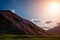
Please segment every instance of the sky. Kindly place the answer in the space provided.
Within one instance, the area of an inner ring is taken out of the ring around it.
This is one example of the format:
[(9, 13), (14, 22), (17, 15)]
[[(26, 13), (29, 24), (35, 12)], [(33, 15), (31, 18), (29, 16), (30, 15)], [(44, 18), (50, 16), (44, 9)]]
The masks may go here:
[[(53, 28), (58, 25), (56, 23), (60, 22), (59, 19), (60, 21), (60, 0), (0, 0), (0, 10), (10, 10), (16, 14), (32, 22), (38, 26), (46, 30)], [(48, 21), (52, 21), (52, 22), (47, 24), (46, 22)]]

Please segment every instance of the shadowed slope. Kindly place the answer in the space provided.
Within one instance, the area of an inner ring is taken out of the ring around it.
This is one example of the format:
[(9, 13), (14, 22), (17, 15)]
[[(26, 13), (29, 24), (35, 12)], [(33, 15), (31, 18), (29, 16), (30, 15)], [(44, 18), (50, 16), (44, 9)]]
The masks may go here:
[(3, 34), (5, 33), (9, 34), (7, 33), (12, 34), (24, 34), (37, 35), (48, 35), (48, 33), (44, 30), (37, 26), (31, 22), (21, 17), (20, 17), (8, 10), (0, 10), (0, 31), (1, 35), (3, 32)]

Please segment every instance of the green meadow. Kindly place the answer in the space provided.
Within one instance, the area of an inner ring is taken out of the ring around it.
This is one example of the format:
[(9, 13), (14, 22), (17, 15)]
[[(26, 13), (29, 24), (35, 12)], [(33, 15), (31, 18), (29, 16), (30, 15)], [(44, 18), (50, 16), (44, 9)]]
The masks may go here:
[(0, 34), (0, 40), (60, 40), (60, 35), (53, 35), (45, 36), (47, 35), (43, 36), (40, 36), (40, 37), (32, 35), (21, 35), (9, 34)]

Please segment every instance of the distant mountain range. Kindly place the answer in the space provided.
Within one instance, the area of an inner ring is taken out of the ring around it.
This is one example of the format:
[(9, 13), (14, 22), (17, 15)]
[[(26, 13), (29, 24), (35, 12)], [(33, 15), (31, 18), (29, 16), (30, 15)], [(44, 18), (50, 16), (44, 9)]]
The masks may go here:
[(57, 26), (47, 31), (48, 32), (51, 34), (56, 35), (60, 35), (60, 23), (57, 23)]
[(9, 10), (0, 10), (0, 34), (13, 34), (26, 35), (47, 35), (50, 34), (41, 28), (37, 26), (31, 22), (15, 14)]

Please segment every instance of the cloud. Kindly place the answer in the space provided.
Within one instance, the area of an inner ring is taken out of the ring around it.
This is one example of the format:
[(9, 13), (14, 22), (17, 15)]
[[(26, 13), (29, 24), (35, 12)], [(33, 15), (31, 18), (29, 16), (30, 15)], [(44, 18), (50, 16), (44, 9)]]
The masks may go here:
[(15, 9), (10, 10), (14, 13), (15, 13)]
[(40, 22), (40, 20), (38, 19), (31, 19), (32, 22)]

